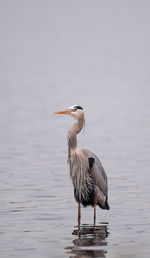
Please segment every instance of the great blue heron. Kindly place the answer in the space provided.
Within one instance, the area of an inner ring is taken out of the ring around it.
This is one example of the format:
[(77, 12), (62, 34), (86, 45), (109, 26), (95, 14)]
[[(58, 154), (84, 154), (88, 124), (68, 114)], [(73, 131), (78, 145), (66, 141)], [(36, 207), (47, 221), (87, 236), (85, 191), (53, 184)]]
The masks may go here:
[(71, 177), (74, 188), (74, 196), (78, 204), (78, 224), (80, 227), (80, 219), (81, 215), (80, 206), (81, 202), (84, 207), (88, 205), (94, 206), (94, 226), (96, 221), (96, 205), (103, 209), (109, 210), (108, 197), (108, 190), (107, 177), (103, 167), (99, 159), (95, 154), (88, 150), (81, 150), (77, 145), (77, 134), (82, 130), (85, 121), (84, 116), (84, 112), (82, 106), (74, 105), (67, 109), (55, 112), (55, 114), (64, 114), (71, 115), (75, 120), (75, 124), (69, 129), (68, 138), (68, 163)]

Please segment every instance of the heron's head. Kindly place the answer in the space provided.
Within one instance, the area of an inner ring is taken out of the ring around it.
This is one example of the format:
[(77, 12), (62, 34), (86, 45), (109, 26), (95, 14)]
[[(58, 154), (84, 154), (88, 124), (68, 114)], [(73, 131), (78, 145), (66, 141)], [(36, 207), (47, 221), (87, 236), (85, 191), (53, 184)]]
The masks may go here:
[(84, 112), (82, 107), (78, 105), (74, 105), (72, 106), (67, 109), (61, 110), (54, 113), (57, 114), (66, 114), (71, 116), (75, 118), (73, 119), (77, 120), (75, 121), (84, 120)]

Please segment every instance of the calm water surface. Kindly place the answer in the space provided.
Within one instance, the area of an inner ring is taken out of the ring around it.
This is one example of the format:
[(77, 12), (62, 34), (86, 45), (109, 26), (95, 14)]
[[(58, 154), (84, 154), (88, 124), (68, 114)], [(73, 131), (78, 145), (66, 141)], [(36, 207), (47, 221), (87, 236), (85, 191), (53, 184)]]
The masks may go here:
[[(0, 118), (0, 250), (0, 258), (13, 257), (67, 257), (148, 258), (150, 254), (149, 240), (150, 236), (150, 190), (149, 186), (150, 178), (150, 78), (149, 74), (150, 60), (150, 18), (149, 13), (150, 5), (148, 1), (123, 1), (74, 1), (35, 1), (1, 1), (0, 6), (0, 31), (1, 35), (0, 50)], [(90, 149), (99, 156), (108, 176), (109, 184), (109, 195), (110, 211), (103, 211), (97, 207), (97, 221), (95, 229), (93, 225), (93, 208), (82, 208), (82, 224), (79, 232), (77, 225), (77, 204), (74, 199), (72, 185), (68, 178), (67, 157), (67, 131), (73, 122), (72, 118), (65, 116), (56, 116), (52, 113), (61, 108), (67, 107), (74, 104), (78, 104), (84, 107), (86, 119), (86, 130), (78, 136), (78, 143), (80, 147)]]

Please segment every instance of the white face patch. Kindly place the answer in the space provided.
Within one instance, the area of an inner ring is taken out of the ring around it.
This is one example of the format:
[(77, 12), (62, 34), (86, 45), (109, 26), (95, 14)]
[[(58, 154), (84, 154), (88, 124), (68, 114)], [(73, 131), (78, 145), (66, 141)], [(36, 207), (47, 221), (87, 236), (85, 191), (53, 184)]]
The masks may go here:
[(78, 122), (78, 120), (82, 118), (83, 116), (84, 118), (84, 114), (83, 110), (79, 110), (77, 109), (76, 111), (72, 111), (70, 115), (75, 118), (76, 122)]

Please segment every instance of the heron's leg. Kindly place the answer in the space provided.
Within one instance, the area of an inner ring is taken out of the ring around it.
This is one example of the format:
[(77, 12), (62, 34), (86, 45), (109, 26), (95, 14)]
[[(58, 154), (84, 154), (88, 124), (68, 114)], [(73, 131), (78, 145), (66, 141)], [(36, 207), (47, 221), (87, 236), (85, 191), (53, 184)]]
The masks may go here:
[(98, 192), (96, 190), (95, 194), (94, 203), (94, 227), (96, 223), (96, 208), (98, 196)]
[(80, 201), (78, 204), (78, 227), (80, 227), (80, 223), (81, 213)]

